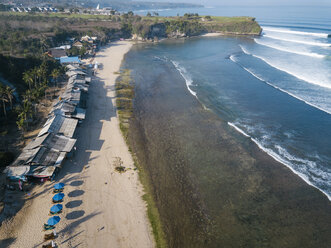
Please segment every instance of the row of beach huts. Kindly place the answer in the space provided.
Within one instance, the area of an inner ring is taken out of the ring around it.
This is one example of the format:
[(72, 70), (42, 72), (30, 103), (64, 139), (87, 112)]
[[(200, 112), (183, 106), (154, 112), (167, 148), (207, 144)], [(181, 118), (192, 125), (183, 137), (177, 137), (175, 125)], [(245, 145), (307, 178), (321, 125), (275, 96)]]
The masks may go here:
[(28, 144), (16, 160), (9, 166), (5, 170), (8, 182), (42, 182), (48, 180), (52, 180), (61, 168), (65, 159), (74, 155), (76, 142), (75, 135), (76, 128), (85, 118), (86, 108), (86, 104), (89, 86), (91, 79), (88, 75), (87, 68), (76, 62), (65, 65), (68, 70), (66, 73), (68, 80), (64, 91), (53, 106), (46, 122), (43, 126), (37, 137)]

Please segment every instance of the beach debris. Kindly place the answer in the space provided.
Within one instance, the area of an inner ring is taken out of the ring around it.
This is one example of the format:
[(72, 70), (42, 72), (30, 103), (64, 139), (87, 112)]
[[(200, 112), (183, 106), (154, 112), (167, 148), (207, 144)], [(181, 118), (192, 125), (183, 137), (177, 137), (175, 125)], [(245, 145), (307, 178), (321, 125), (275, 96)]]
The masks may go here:
[(44, 231), (51, 230), (55, 228), (56, 227), (51, 225), (45, 224), (44, 225), (43, 229), (44, 227)]
[(115, 157), (115, 159), (113, 163), (115, 167), (115, 170), (120, 173), (124, 173), (126, 170), (126, 169), (123, 165), (122, 166), (123, 162), (120, 157)]
[(41, 248), (52, 248), (57, 247), (57, 245), (53, 240), (49, 243), (41, 246), (43, 247)]
[(52, 232), (53, 233), (46, 234), (44, 235), (44, 239), (45, 241), (50, 240), (52, 240), (56, 238), (55, 234)]

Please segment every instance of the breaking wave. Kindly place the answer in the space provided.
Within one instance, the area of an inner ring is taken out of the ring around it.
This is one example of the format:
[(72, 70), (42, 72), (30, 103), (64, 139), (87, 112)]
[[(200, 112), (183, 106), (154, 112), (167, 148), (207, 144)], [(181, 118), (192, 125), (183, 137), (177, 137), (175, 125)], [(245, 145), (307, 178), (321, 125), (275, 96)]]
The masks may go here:
[(177, 70), (185, 80), (187, 88), (191, 94), (195, 96), (196, 98), (196, 92), (193, 91), (193, 90), (189, 87), (193, 85), (193, 81), (191, 77), (184, 67), (180, 66), (180, 64), (178, 62), (171, 60), (172, 63)]
[(248, 137), (262, 150), (277, 161), (281, 163), (290, 169), (293, 173), (297, 175), (301, 178), (308, 184), (314, 187), (320, 191), (331, 201), (331, 196), (329, 193), (315, 185), (315, 182), (312, 182), (310, 178), (302, 172), (294, 169), (294, 164), (290, 162), (298, 162), (307, 166), (313, 170), (318, 176), (322, 176), (324, 179), (330, 177), (330, 173), (323, 172), (316, 168), (316, 163), (298, 158), (288, 153), (285, 149), (278, 145), (274, 146), (278, 152), (278, 153), (269, 148), (266, 147), (263, 143), (252, 137), (234, 123), (228, 122), (228, 125), (232, 127), (237, 131), (244, 135), (244, 136)]
[(266, 31), (276, 32), (280, 33), (284, 33), (298, 35), (311, 36), (324, 38), (328, 38), (329, 34), (325, 33), (318, 33), (310, 32), (296, 31), (288, 29), (274, 28), (267, 27), (263, 27), (263, 30)]
[(323, 87), (331, 89), (331, 85), (320, 80), (319, 79), (315, 80), (311, 79), (293, 72), (287, 69), (283, 68), (281, 68), (268, 60), (267, 59), (257, 55), (251, 53), (246, 49), (243, 46), (239, 45), (243, 52), (248, 55), (252, 56), (259, 59), (263, 61), (269, 65), (277, 69), (295, 77), (306, 82)]
[(316, 58), (325, 58), (326, 56), (321, 54), (306, 52), (298, 51), (282, 47), (282, 46), (273, 45), (262, 42), (258, 39), (254, 39), (255, 42), (260, 45), (264, 46), (281, 51), (285, 52), (292, 53), (300, 55), (313, 57)]
[(321, 107), (302, 98), (301, 97), (294, 94), (279, 87), (268, 81), (264, 79), (260, 76), (255, 73), (251, 70), (245, 67), (239, 63), (236, 59), (234, 55), (231, 55), (230, 57), (231, 61), (232, 61), (237, 64), (241, 67), (246, 71), (256, 78), (262, 82), (267, 84), (272, 87), (293, 97), (309, 105), (326, 113), (331, 115), (331, 110), (328, 110)]
[(318, 42), (306, 41), (302, 40), (294, 39), (279, 37), (272, 35), (265, 34), (262, 36), (273, 39), (278, 40), (289, 42), (308, 45), (314, 46), (325, 47), (331, 47), (331, 44)]

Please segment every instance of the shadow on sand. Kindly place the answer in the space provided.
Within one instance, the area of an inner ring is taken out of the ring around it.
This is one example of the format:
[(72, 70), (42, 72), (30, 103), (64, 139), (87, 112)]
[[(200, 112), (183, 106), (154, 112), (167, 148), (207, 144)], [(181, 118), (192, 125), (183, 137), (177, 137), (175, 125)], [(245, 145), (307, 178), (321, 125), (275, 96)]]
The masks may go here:
[(76, 201), (71, 201), (65, 204), (65, 207), (68, 208), (75, 208), (80, 206), (83, 202), (82, 200), (74, 200)]
[(79, 211), (74, 211), (69, 213), (66, 215), (66, 219), (70, 220), (77, 219), (81, 217), (85, 214), (85, 211), (81, 210), (77, 210)]

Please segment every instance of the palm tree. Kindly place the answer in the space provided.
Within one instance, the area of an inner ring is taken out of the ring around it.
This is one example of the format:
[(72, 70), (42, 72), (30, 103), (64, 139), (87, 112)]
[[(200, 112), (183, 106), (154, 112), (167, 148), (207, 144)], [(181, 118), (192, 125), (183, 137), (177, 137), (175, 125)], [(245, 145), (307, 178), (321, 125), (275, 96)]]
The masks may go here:
[(5, 103), (8, 102), (7, 96), (5, 92), (6, 92), (5, 90), (5, 86), (4, 88), (1, 84), (0, 87), (0, 100), (2, 101), (3, 109), (4, 114), (7, 120), (7, 116), (6, 107)]
[(30, 92), (31, 90), (31, 84), (35, 82), (34, 78), (34, 74), (33, 70), (28, 70), (30, 71), (25, 71), (23, 74), (23, 78), (24, 82), (28, 84), (29, 86)]
[(53, 69), (53, 70), (51, 74), (52, 77), (54, 81), (54, 97), (55, 95), (55, 84), (57, 87), (57, 80), (60, 74), (60, 70), (58, 69)]
[(37, 82), (38, 72), (38, 68), (36, 67), (30, 70), (33, 77), (35, 88), (37, 86)]
[(41, 85), (42, 73), (43, 73), (41, 68), (39, 67), (40, 68), (35, 68), (35, 72), (37, 76), (39, 83), (39, 85)]
[(27, 124), (28, 127), (28, 122), (26, 122), (27, 121), (28, 117), (32, 117), (31, 106), (31, 102), (26, 99), (25, 101), (24, 99), (23, 106), (18, 107), (18, 119), (16, 123), (17, 123), (19, 129), (23, 131), (24, 131), (24, 125), (25, 121)]
[(9, 100), (10, 104), (10, 108), (12, 111), (13, 107), (12, 105), (13, 95), (15, 90), (11, 88), (8, 86), (7, 85), (5, 89), (5, 93), (6, 95), (8, 100)]

